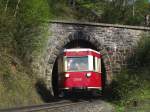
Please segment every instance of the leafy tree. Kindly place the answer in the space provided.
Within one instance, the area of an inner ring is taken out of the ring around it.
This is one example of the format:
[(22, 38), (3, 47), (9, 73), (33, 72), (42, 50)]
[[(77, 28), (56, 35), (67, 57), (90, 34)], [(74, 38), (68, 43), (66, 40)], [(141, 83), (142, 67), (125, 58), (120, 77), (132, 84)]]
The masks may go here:
[(145, 15), (148, 14), (149, 14), (150, 6), (150, 4), (148, 2), (141, 0), (135, 0), (134, 2), (130, 0), (113, 0), (110, 2), (111, 1), (107, 1), (106, 5), (104, 6), (106, 6), (104, 10), (104, 13), (102, 15), (102, 22), (113, 23), (129, 24), (132, 25), (144, 25), (145, 19)]

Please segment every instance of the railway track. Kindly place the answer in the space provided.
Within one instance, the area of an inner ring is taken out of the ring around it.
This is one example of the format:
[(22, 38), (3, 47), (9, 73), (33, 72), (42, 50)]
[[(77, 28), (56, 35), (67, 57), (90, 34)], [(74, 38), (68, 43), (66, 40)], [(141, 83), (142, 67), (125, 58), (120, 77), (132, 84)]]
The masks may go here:
[(62, 101), (49, 103), (38, 105), (26, 106), (22, 107), (18, 107), (5, 109), (0, 109), (0, 112), (34, 112), (44, 110), (53, 110), (57, 108), (60, 108), (73, 105), (85, 103), (90, 102), (88, 101), (83, 100), (73, 101), (66, 100)]

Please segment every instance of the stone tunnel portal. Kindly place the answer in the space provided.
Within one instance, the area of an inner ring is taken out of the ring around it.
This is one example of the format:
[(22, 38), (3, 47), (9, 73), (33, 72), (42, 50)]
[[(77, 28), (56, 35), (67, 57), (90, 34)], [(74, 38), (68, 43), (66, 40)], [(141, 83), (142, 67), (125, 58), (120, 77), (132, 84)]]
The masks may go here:
[[(78, 48), (90, 48), (94, 50), (99, 51), (97, 47), (92, 44), (93, 43), (86, 41), (88, 40), (85, 40), (79, 39), (77, 40), (78, 39), (74, 40), (66, 44), (60, 51), (60, 53), (61, 53), (63, 49)], [(54, 96), (58, 96), (59, 92), (58, 85), (58, 59), (59, 55), (58, 55), (53, 66), (52, 75), (52, 87)], [(102, 67), (103, 81), (103, 86), (105, 83), (104, 84), (105, 81), (105, 73), (106, 75), (105, 70), (104, 64), (102, 59)]]

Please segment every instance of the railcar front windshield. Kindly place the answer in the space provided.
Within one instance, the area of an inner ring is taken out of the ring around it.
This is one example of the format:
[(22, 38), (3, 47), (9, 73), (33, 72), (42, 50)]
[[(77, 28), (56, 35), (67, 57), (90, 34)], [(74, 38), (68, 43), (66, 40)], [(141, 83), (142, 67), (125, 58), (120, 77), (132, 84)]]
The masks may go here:
[(88, 56), (84, 56), (86, 57), (67, 57), (67, 71), (88, 71), (89, 69)]

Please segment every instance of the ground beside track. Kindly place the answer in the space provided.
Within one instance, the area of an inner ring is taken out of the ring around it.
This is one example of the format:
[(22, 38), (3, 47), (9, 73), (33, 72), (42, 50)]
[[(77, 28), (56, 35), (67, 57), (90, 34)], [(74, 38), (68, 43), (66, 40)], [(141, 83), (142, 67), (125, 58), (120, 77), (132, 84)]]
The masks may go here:
[(85, 103), (79, 104), (74, 105), (60, 108), (57, 108), (53, 110), (49, 110), (45, 112), (115, 112), (114, 109), (113, 105), (110, 104), (110, 103), (100, 100), (92, 100), (90, 101)]

